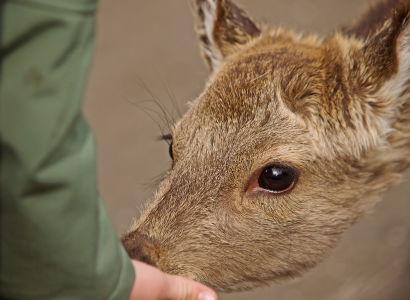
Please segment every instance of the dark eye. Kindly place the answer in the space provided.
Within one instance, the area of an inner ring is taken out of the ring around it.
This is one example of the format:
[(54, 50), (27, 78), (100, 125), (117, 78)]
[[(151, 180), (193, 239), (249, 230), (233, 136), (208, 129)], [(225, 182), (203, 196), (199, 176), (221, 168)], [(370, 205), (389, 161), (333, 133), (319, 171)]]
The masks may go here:
[(171, 143), (169, 145), (169, 154), (172, 160), (174, 160), (173, 153), (173, 149), (172, 148), (173, 144), (172, 140)]
[(276, 166), (272, 166), (265, 169), (260, 176), (258, 180), (259, 186), (267, 190), (278, 193), (284, 192), (290, 190), (294, 185), (296, 177), (296, 174), (290, 170)]

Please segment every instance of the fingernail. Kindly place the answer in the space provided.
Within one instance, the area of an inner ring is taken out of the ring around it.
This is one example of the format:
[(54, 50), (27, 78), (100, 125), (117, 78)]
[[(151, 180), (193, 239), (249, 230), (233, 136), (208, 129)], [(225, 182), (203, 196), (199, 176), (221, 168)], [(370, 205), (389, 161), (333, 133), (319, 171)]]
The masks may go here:
[(198, 300), (216, 300), (216, 299), (212, 293), (205, 291), (203, 292), (201, 292), (198, 297)]

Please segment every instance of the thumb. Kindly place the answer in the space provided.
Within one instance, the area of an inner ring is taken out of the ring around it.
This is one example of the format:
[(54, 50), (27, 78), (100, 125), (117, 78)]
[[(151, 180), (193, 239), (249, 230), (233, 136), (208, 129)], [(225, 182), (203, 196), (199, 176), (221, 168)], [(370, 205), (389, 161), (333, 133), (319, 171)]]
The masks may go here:
[(197, 282), (177, 276), (166, 274), (160, 271), (159, 269), (138, 261), (132, 260), (136, 274), (136, 279), (130, 295), (129, 300), (199, 300), (217, 300), (218, 298), (215, 292), (206, 286)]
[(165, 275), (167, 278), (167, 282), (169, 294), (168, 295), (170, 300), (217, 300), (217, 296), (215, 292), (206, 286), (194, 281), (184, 278), (176, 276), (169, 275)]

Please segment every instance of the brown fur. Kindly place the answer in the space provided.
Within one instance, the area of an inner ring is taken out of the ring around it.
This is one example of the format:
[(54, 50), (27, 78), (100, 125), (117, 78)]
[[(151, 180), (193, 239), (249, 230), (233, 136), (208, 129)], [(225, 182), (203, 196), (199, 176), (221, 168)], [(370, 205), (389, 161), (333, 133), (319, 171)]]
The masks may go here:
[[(392, 1), (377, 5), (350, 29), (337, 32), (325, 39), (311, 37), (301, 38), (281, 29), (260, 29), (229, 0), (196, 0), (192, 6), (196, 14), (197, 30), (205, 60), (214, 71), (204, 92), (191, 104), (188, 112), (175, 126), (172, 132), (173, 168), (160, 186), (154, 201), (143, 215), (121, 239), (131, 257), (154, 265), (167, 273), (181, 275), (204, 283), (220, 291), (239, 291), (298, 276), (328, 256), (347, 228), (371, 209), (385, 189), (399, 181), (400, 175), (410, 164), (410, 96), (408, 92), (410, 53), (409, 2), (403, 4)], [(266, 167), (274, 164), (289, 167), (298, 174), (293, 190), (280, 194), (274, 194), (260, 187), (257, 178)], [(390, 14), (372, 16), (372, 12), (384, 11), (391, 7)], [(211, 15), (214, 22), (208, 22)]]

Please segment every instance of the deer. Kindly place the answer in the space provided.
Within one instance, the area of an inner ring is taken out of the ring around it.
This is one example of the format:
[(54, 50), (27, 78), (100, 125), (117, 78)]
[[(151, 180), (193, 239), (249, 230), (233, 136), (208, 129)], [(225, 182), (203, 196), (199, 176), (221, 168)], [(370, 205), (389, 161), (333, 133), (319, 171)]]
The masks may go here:
[(326, 259), (338, 243), (347, 229), (370, 211), (389, 187), (400, 182), (403, 172), (410, 166), (410, 1), (386, 0), (374, 4), (357, 20), (322, 38), (313, 35), (303, 36), (283, 28), (257, 24), (244, 9), (231, 0), (191, 0), (200, 51), (211, 74), (201, 95), (190, 103), (186, 113), (163, 138), (168, 141), (172, 167), (160, 184), (152, 202), (120, 239), (130, 257), (152, 265), (167, 273), (186, 277), (207, 285), (219, 292), (243, 291), (297, 277)]

